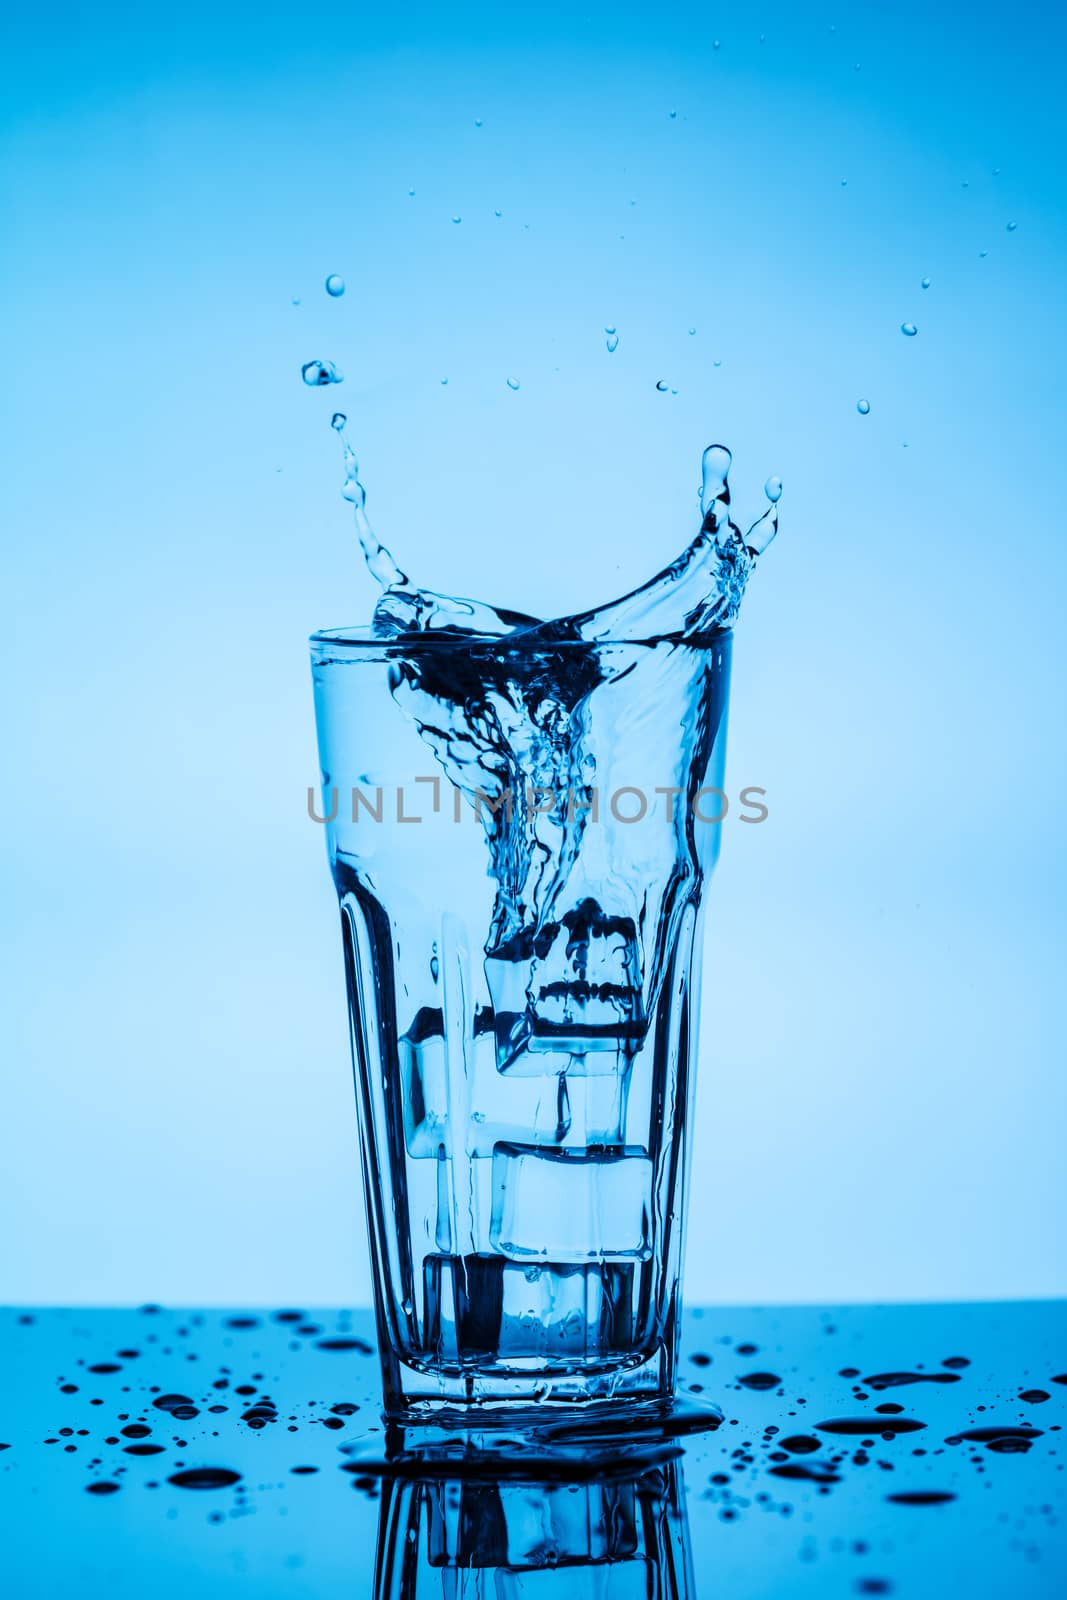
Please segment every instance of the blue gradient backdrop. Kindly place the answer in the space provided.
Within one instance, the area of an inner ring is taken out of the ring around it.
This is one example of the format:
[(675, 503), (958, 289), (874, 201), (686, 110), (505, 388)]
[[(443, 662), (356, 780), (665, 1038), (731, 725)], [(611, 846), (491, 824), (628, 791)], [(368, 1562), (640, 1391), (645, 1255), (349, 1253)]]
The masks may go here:
[[(766, 786), (771, 819), (758, 829), (728, 820), (712, 904), (688, 1278), (690, 1300), (829, 1300), (1044, 1295), (1063, 1292), (1063, 525), (1065, 179), (1062, 11), (1035, 5), (740, 6), (205, 6), (57, 7), (7, 18), (3, 68), (4, 565), (3, 1108), (0, 1129), (0, 1296), (34, 1301), (353, 1301), (369, 1296), (337, 925), (321, 836), (303, 810), (316, 769), (305, 637), (313, 627), (365, 620), (372, 598), (341, 499), (333, 407), (348, 412), (378, 530), (426, 583), (550, 613), (607, 598), (671, 559), (693, 533), (700, 448), (717, 436), (734, 447), (737, 502), (759, 511), (767, 474), (783, 477), (782, 533), (751, 588), (737, 640), (728, 787)], [(341, 389), (308, 391), (298, 372), (315, 355), (346, 370)], [(339, 302), (322, 291), (329, 271), (349, 284)]]

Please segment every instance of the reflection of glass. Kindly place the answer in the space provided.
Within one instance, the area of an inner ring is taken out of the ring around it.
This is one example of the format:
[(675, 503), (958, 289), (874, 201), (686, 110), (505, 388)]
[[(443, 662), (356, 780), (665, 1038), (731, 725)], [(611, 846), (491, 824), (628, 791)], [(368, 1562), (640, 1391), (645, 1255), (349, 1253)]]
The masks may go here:
[(373, 1600), (523, 1600), (527, 1597), (553, 1596), (558, 1600), (689, 1600), (694, 1591), (682, 1472), (679, 1462), (671, 1461), (635, 1474), (587, 1480), (487, 1481), (432, 1476), (409, 1479), (383, 1479)]
[(312, 642), (323, 794), (331, 862), (340, 899), (387, 1414), (401, 1419), (535, 1406), (540, 1420), (576, 1404), (668, 1409), (674, 1390), (704, 879), (717, 854), (730, 634), (680, 642), (531, 642), (319, 635)]

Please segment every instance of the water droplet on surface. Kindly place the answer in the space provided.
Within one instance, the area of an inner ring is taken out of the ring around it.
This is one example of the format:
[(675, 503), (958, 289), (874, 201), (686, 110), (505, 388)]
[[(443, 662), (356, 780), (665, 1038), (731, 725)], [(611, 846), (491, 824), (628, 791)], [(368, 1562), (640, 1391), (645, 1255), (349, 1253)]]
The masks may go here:
[(518, 391), (520, 388), (520, 382), (518, 379), (509, 377), (506, 380), (507, 387), (513, 391)]
[(325, 281), (325, 287), (327, 294), (333, 298), (338, 298), (344, 295), (345, 291), (345, 283), (342, 277), (337, 274), (330, 274)]
[(345, 426), (347, 419), (346, 414), (339, 412), (335, 412), (331, 418), (331, 427), (339, 433)]
[(867, 416), (871, 409), (870, 403), (866, 398), (862, 398), (857, 401), (856, 408), (859, 414)]
[(184, 1488), (200, 1490), (230, 1487), (240, 1481), (242, 1474), (227, 1468), (205, 1467), (182, 1470), (170, 1476), (168, 1480), (173, 1485)]
[(1017, 227), (1017, 222), (1011, 221), (1006, 224), (1006, 231), (1012, 232), (1016, 231)]
[(1050, 1397), (1047, 1391), (1039, 1389), (1029, 1389), (1021, 1391), (1019, 1397), (1022, 1402), (1029, 1404), (1038, 1404), (1049, 1400)]
[(908, 322), (903, 322), (900, 326), (901, 333), (908, 337), (914, 337), (918, 330), (915, 324)]
[(957, 1495), (953, 1492), (943, 1491), (905, 1491), (891, 1494), (886, 1497), (889, 1502), (896, 1504), (910, 1506), (920, 1506), (939, 1505), (955, 1500)]
[(670, 387), (668, 382), (665, 380), (658, 380), (655, 386), (657, 392), (666, 393)]
[(921, 280), (921, 288), (925, 290), (930, 287), (931, 281), (929, 277), (923, 277)]
[(614, 353), (618, 346), (619, 342), (619, 336), (615, 333), (610, 333), (606, 340), (606, 347), (609, 353)]
[(766, 1372), (755, 1372), (739, 1377), (738, 1382), (747, 1389), (758, 1392), (762, 1392), (778, 1387), (782, 1381), (777, 1374)]
[(301, 370), (304, 383), (310, 387), (325, 386), (343, 381), (343, 372), (332, 362), (317, 359), (308, 362), (303, 365)]
[(782, 492), (782, 483), (780, 478), (776, 476), (772, 476), (767, 479), (764, 486), (764, 491), (768, 500), (772, 503), (777, 503), (781, 496)]

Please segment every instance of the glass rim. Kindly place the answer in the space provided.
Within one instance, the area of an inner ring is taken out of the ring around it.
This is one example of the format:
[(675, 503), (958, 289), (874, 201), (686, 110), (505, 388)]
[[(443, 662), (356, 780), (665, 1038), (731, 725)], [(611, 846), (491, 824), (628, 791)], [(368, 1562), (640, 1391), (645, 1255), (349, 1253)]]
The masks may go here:
[(545, 639), (522, 630), (512, 634), (457, 634), (446, 629), (426, 630), (413, 634), (382, 637), (373, 634), (369, 625), (331, 629), (319, 629), (311, 634), (308, 641), (314, 654), (321, 647), (329, 647), (333, 650), (377, 654), (467, 648), (483, 651), (502, 646), (508, 653), (544, 651), (582, 651), (603, 647), (626, 647), (648, 649), (664, 644), (702, 650), (720, 645), (732, 637), (733, 629), (727, 625), (689, 636), (660, 635), (645, 638)]

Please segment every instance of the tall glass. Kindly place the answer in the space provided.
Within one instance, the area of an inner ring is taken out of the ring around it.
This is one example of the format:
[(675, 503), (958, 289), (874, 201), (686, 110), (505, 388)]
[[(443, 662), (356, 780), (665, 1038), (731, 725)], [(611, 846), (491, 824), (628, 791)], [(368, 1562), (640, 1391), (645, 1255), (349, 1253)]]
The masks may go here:
[(430, 634), (390, 641), (347, 630), (313, 635), (312, 652), (322, 789), (309, 792), (309, 811), (324, 824), (340, 906), (386, 1416), (396, 1421), (513, 1422), (528, 1408), (539, 1417), (669, 1413), (674, 1394), (706, 879), (718, 853), (731, 633), (674, 643), (463, 640)]

